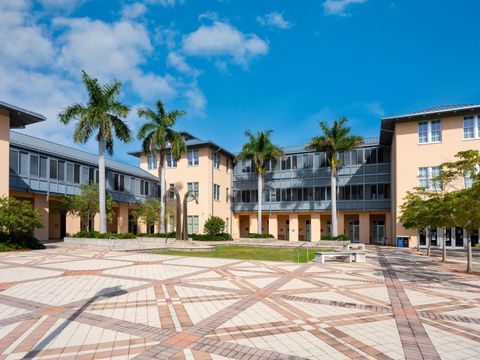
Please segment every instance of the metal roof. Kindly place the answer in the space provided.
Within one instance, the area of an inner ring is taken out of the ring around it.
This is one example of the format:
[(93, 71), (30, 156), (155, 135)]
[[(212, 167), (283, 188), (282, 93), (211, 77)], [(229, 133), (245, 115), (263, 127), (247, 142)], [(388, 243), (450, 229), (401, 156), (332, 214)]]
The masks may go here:
[(406, 114), (401, 115), (391, 116), (383, 118), (384, 120), (393, 119), (400, 119), (414, 117), (432, 115), (439, 115), (444, 113), (453, 112), (453, 113), (461, 111), (470, 110), (475, 110), (480, 109), (480, 104), (455, 104), (451, 105), (444, 105), (436, 106), (421, 110)]
[(476, 112), (480, 111), (480, 104), (453, 104), (451, 105), (444, 105), (436, 106), (406, 114), (386, 117), (383, 118), (381, 122), (380, 137), (380, 144), (385, 145), (391, 145), (395, 128), (395, 123), (400, 122), (424, 119), (426, 120), (430, 119), (434, 119), (439, 116), (467, 115)]
[[(70, 147), (14, 131), (10, 131), (10, 144), (16, 147), (39, 152), (80, 163), (86, 164), (91, 166), (98, 167), (98, 155), (90, 153)], [(106, 168), (117, 172), (151, 180), (158, 180), (157, 177), (138, 167), (106, 158)]]
[[(183, 135), (186, 134), (190, 136), (186, 138), (185, 143), (188, 149), (189, 148), (193, 148), (203, 146), (207, 146), (213, 148), (211, 149), (219, 150), (223, 152), (232, 158), (236, 157), (235, 156), (234, 154), (224, 148), (209, 140), (203, 140), (199, 139), (188, 133), (184, 132), (179, 132)], [(140, 157), (140, 156), (143, 152), (144, 151), (141, 150), (137, 151), (129, 152), (128, 154), (136, 157)], [(168, 146), (167, 149), (169, 148)]]
[(0, 109), (8, 111), (10, 120), (10, 128), (25, 128), (26, 124), (27, 125), (47, 120), (43, 115), (21, 108), (7, 103), (0, 100)]
[[(310, 153), (315, 151), (310, 150), (306, 150), (306, 145), (302, 146), (295, 146), (281, 147), (281, 148), (284, 152), (287, 155), (291, 154), (304, 153)], [(374, 146), (378, 146), (379, 144), (379, 139), (376, 137), (370, 137), (368, 138), (364, 138), (364, 140), (362, 144), (358, 146), (357, 147), (357, 148), (361, 148)]]

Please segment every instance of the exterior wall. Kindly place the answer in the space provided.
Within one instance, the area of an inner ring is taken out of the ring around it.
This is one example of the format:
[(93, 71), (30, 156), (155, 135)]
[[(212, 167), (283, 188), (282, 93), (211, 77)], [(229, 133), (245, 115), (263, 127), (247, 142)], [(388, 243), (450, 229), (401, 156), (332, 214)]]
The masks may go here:
[(7, 112), (0, 110), (0, 197), (9, 195), (9, 139), (10, 119)]
[(49, 239), (49, 223), (50, 225), (49, 216), (49, 202), (45, 194), (34, 194), (34, 208), (39, 210), (41, 219), (45, 227), (38, 229), (36, 228), (34, 231), (34, 236), (41, 241), (45, 241)]
[[(199, 182), (199, 193), (198, 204), (194, 201), (188, 202), (188, 216), (199, 216), (199, 232), (202, 234), (205, 222), (210, 216), (219, 216), (228, 223), (227, 228), (231, 231), (233, 221), (231, 213), (232, 175), (232, 171), (231, 164), (227, 170), (227, 156), (221, 152), (221, 161), (218, 169), (213, 166), (213, 154), (216, 151), (208, 147), (199, 147), (199, 165), (193, 166), (188, 166), (188, 157), (185, 153), (177, 162), (177, 168), (166, 168), (166, 185), (168, 190), (170, 184), (174, 184), (179, 191), (181, 200), (183, 205), (183, 199), (188, 189), (188, 183), (193, 182)], [(140, 161), (140, 167), (155, 176), (158, 176), (158, 159), (157, 162), (157, 169), (148, 169), (147, 156), (141, 154)], [(176, 206), (174, 200), (167, 200), (167, 217), (171, 216), (175, 216)], [(220, 197), (218, 201), (213, 198), (213, 184), (220, 185)], [(227, 199), (227, 188), (229, 195)], [(168, 218), (167, 220), (167, 229), (168, 227)]]
[(418, 144), (418, 121), (402, 122), (395, 123), (395, 132), (393, 141), (395, 150), (394, 155), (394, 178), (396, 179), (394, 193), (393, 215), (395, 234), (395, 238), (400, 236), (410, 237), (410, 246), (417, 246), (417, 231), (404, 229), (398, 218), (401, 214), (400, 207), (407, 192), (418, 186), (418, 168), (437, 166), (443, 162), (455, 160), (454, 155), (460, 151), (472, 149), (480, 150), (480, 140), (463, 140), (463, 116), (453, 116), (455, 117), (434, 118), (433, 120), (441, 119), (442, 135), (442, 142), (433, 144)]
[[(310, 221), (310, 241), (316, 242), (320, 240), (322, 236), (328, 236), (328, 222), (331, 218), (330, 212), (303, 212), (299, 213), (291, 212), (272, 212), (264, 215), (264, 223), (268, 221), (268, 232), (278, 239), (283, 240), (296, 241), (307, 241), (306, 230), (307, 221)], [(358, 220), (359, 224), (359, 242), (367, 244), (373, 244), (372, 237), (373, 224), (375, 220), (384, 220), (385, 224), (385, 240), (387, 245), (395, 245), (392, 242), (393, 236), (391, 222), (391, 214), (388, 210), (383, 212), (379, 211), (372, 211), (350, 212), (346, 213), (338, 212), (337, 217), (339, 234), (349, 234), (349, 220)], [(255, 232), (257, 228), (257, 213), (251, 212), (234, 212), (232, 236), (236, 239), (247, 236), (249, 232)]]
[(75, 216), (67, 215), (66, 218), (66, 236), (70, 236), (80, 231), (81, 229), (81, 222), (80, 218)]

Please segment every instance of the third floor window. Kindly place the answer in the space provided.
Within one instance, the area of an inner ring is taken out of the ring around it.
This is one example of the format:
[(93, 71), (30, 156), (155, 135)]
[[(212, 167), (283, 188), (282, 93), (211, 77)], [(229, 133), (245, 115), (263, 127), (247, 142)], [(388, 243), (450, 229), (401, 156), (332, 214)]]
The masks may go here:
[(213, 153), (213, 166), (218, 169), (220, 168), (221, 159), (221, 155), (218, 153)]
[(188, 153), (188, 165), (190, 166), (194, 166), (199, 165), (199, 151), (197, 150), (189, 150)]
[(420, 144), (435, 143), (439, 143), (442, 141), (441, 126), (441, 120), (432, 120), (430, 121), (423, 121), (418, 123), (418, 141)]
[(176, 168), (177, 166), (177, 162), (174, 158), (171, 153), (167, 153), (166, 157), (167, 167), (170, 168)]
[(152, 155), (148, 155), (148, 159), (147, 157), (148, 163), (148, 169), (156, 169), (157, 167), (156, 157)]
[(479, 139), (480, 137), (480, 133), (479, 129), (480, 125), (480, 120), (478, 116), (466, 116), (465, 118), (464, 116), (463, 127), (464, 140), (475, 139)]

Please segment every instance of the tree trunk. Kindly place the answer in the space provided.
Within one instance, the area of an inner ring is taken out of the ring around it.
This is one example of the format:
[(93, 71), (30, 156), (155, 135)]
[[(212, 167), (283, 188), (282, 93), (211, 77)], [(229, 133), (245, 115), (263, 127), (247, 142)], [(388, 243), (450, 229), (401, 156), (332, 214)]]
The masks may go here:
[(331, 170), (331, 236), (335, 238), (338, 234), (337, 229), (337, 205), (336, 192), (337, 188), (336, 183), (336, 168), (332, 167)]
[(182, 236), (183, 240), (187, 240), (189, 239), (188, 232), (188, 222), (187, 224), (188, 218), (188, 199), (189, 191), (186, 191), (188, 192), (184, 195), (183, 206), (183, 223)]
[(257, 223), (258, 221), (257, 231), (258, 235), (263, 233), (262, 224), (262, 211), (263, 183), (263, 176), (259, 172), (258, 177), (258, 212)]
[(446, 261), (447, 254), (446, 247), (446, 239), (445, 237), (446, 233), (442, 228), (443, 241), (442, 258), (442, 262), (445, 263)]
[(160, 228), (160, 233), (166, 233), (165, 224), (166, 202), (166, 181), (165, 162), (166, 158), (164, 154), (162, 153), (161, 152), (160, 156), (158, 168), (159, 177), (160, 181), (160, 197), (161, 205)]
[(105, 145), (106, 147), (105, 140), (101, 137), (98, 141), (99, 163), (99, 199), (100, 221), (100, 233), (106, 233), (107, 229), (106, 206), (106, 195), (105, 162)]
[(428, 229), (428, 243), (427, 252), (427, 256), (430, 256), (431, 254), (431, 248), (432, 234), (431, 229)]
[(467, 241), (467, 270), (466, 268), (467, 273), (471, 273), (472, 271), (472, 250), (470, 234), (469, 234), (468, 230), (465, 230), (465, 234)]

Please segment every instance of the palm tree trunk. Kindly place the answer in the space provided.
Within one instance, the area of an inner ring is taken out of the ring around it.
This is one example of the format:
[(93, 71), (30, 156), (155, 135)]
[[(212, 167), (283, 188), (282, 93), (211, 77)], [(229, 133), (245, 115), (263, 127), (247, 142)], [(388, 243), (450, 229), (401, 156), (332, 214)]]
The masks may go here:
[(468, 230), (465, 230), (465, 234), (467, 241), (467, 273), (471, 273), (472, 271), (472, 250), (471, 241)]
[(99, 198), (100, 220), (100, 233), (106, 233), (107, 229), (106, 212), (106, 186), (105, 181), (106, 183), (105, 174), (105, 141), (103, 138), (99, 138), (98, 142), (99, 164)]
[(262, 206), (263, 186), (263, 177), (261, 173), (258, 173), (258, 212), (257, 223), (258, 221), (257, 231), (258, 235), (263, 233), (262, 224)]
[(166, 202), (166, 196), (165, 198), (166, 190), (166, 184), (165, 161), (165, 157), (163, 153), (160, 154), (160, 159), (158, 169), (159, 176), (160, 182), (160, 197), (161, 205), (160, 228), (160, 233), (166, 233), (165, 228), (165, 224)]
[(337, 190), (336, 185), (336, 168), (332, 166), (331, 171), (331, 236), (333, 237), (337, 236), (337, 204), (336, 199), (337, 201), (336, 195), (337, 197), (336, 190)]

